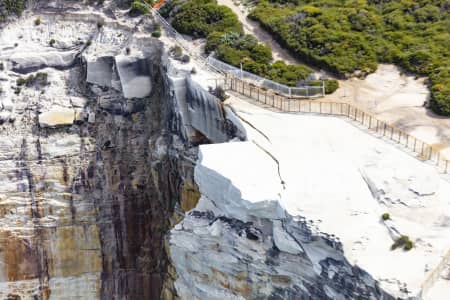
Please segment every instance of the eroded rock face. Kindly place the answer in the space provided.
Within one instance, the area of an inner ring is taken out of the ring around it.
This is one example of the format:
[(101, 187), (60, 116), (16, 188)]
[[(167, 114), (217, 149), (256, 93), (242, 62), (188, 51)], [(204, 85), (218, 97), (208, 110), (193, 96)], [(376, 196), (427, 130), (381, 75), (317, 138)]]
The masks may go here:
[[(245, 175), (228, 179), (226, 165), (220, 172), (210, 167), (218, 164), (212, 162), (211, 154), (215, 147), (201, 146), (198, 163), (195, 169), (195, 178), (201, 193), (200, 201), (195, 208), (186, 214), (184, 219), (171, 230), (169, 241), (170, 257), (177, 274), (173, 279), (175, 288), (181, 299), (358, 299), (395, 299), (389, 293), (385, 292), (371, 276), (360, 268), (351, 265), (344, 256), (342, 245), (336, 237), (319, 232), (315, 227), (303, 218), (289, 216), (280, 206), (279, 198), (268, 193), (260, 193), (256, 189), (249, 193), (252, 188)], [(263, 164), (264, 160), (260, 160), (260, 171), (270, 177), (271, 163)], [(276, 178), (268, 178), (266, 183), (263, 178), (258, 187), (262, 189), (270, 182), (276, 182)], [(251, 142), (244, 142), (234, 146), (243, 149), (251, 146)], [(247, 185), (246, 189), (240, 190), (239, 185)], [(268, 214), (268, 212), (280, 212), (277, 214)]]
[[(183, 123), (173, 85), (166, 71), (162, 43), (148, 37), (132, 38), (135, 23), (117, 25), (110, 19), (101, 29), (96, 26), (95, 14), (89, 16), (67, 13), (52, 14), (49, 8), (43, 11), (41, 27), (33, 25), (33, 14), (11, 23), (0, 32), (0, 60), (5, 68), (0, 73), (2, 92), (0, 96), (0, 112), (2, 116), (0, 137), (0, 299), (158, 299), (167, 273), (167, 262), (164, 246), (164, 235), (172, 225), (175, 205), (183, 194), (184, 209), (195, 205), (196, 194), (192, 176), (196, 152), (190, 145), (185, 129), (191, 125)], [(15, 90), (17, 78), (39, 72), (48, 74), (48, 85), (41, 88), (25, 85)], [(50, 49), (48, 39), (54, 37), (61, 49)], [(93, 39), (89, 47), (80, 42), (80, 37)], [(130, 55), (125, 55), (125, 45), (133, 49)], [(56, 7), (49, 1), (44, 7)], [(140, 24), (151, 26), (144, 20)]]
[[(161, 295), (170, 298), (174, 290), (164, 242), (166, 234), (180, 219), (175, 207), (188, 210), (196, 206), (199, 196), (192, 174), (197, 152), (195, 145), (202, 141), (217, 142), (229, 139), (230, 124), (225, 125), (226, 117), (217, 99), (194, 89), (200, 87), (189, 80), (190, 71), (177, 71), (168, 59), (162, 43), (148, 36), (153, 23), (145, 18), (130, 18), (114, 12), (114, 1), (103, 11), (86, 7), (78, 1), (48, 1), (37, 3), (42, 25), (36, 26), (33, 22), (37, 15), (29, 12), (22, 18), (8, 24), (0, 32), (0, 61), (5, 69), (0, 72), (0, 86), (3, 91), (0, 95), (0, 251), (0, 299), (159, 299)], [(208, 124), (211, 115), (208, 109), (194, 111), (195, 120), (187, 113), (188, 101), (198, 101), (188, 94), (188, 86), (191, 94), (203, 95), (201, 101), (208, 103), (214, 116), (214, 133), (206, 136), (202, 124)], [(47, 80), (45, 85), (18, 84), (17, 78), (25, 78), (43, 72)]]

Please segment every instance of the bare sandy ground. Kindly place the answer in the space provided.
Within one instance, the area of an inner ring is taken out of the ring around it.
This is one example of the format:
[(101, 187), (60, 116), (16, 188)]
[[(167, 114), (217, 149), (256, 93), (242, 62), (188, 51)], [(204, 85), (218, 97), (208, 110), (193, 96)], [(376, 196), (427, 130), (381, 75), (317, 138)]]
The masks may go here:
[(450, 118), (438, 116), (424, 107), (424, 103), (429, 99), (429, 91), (424, 82), (425, 78), (420, 78), (416, 80), (413, 76), (404, 75), (396, 66), (387, 64), (380, 64), (376, 72), (368, 76), (363, 80), (355, 78), (340, 81), (340, 88), (334, 93), (325, 97), (330, 101), (339, 101), (352, 103), (372, 113), (380, 119), (388, 122), (402, 129), (416, 137), (440, 149), (450, 158)]
[[(424, 82), (424, 78), (416, 79), (412, 76), (403, 75), (398, 68), (393, 65), (381, 64), (376, 72), (368, 76), (363, 80), (355, 78), (339, 81), (341, 87), (334, 93), (324, 98), (331, 101), (349, 102), (355, 104), (377, 116), (381, 120), (386, 121), (400, 128), (418, 138), (443, 150), (446, 156), (450, 159), (450, 117), (439, 117), (422, 105), (429, 99), (429, 92)], [(270, 46), (275, 60), (283, 60), (287, 63), (294, 64), (302, 64), (302, 62), (290, 54), (287, 50), (283, 48), (264, 30), (255, 22), (247, 18), (249, 8), (235, 5), (232, 0), (218, 0), (219, 4), (229, 6), (238, 16), (239, 20), (243, 25), (244, 31), (255, 36), (262, 42)]]

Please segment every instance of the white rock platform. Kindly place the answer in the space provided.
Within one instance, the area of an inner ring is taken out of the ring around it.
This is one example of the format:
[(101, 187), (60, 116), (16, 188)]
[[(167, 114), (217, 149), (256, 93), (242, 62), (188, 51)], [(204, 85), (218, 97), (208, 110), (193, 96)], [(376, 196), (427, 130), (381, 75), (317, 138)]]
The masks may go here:
[[(407, 288), (412, 296), (417, 294), (424, 280), (450, 246), (450, 184), (439, 175), (434, 167), (418, 160), (397, 147), (371, 135), (340, 118), (280, 113), (267, 110), (233, 97), (228, 102), (243, 120), (249, 141), (241, 143), (206, 145), (201, 146), (201, 156), (199, 168), (206, 168), (212, 173), (216, 172), (239, 186), (239, 192), (246, 201), (239, 209), (223, 200), (221, 209), (234, 217), (245, 219), (242, 215), (251, 211), (243, 207), (253, 207), (259, 203), (270, 210), (267, 200), (278, 201), (281, 207), (292, 216), (302, 216), (314, 224), (320, 232), (333, 234), (342, 242), (345, 256), (350, 262), (366, 271), (382, 284), (383, 288), (395, 295), (399, 289)], [(400, 235), (407, 235), (414, 243), (414, 248), (408, 252), (400, 249), (391, 250), (391, 246)], [(212, 179), (196, 177), (203, 195)], [(450, 281), (446, 280), (440, 283), (440, 290), (449, 290)], [(391, 220), (384, 222), (381, 218), (382, 213), (389, 213)], [(286, 249), (294, 252), (301, 251), (290, 247), (288, 242)], [(264, 211), (264, 215), (277, 214), (273, 211)]]

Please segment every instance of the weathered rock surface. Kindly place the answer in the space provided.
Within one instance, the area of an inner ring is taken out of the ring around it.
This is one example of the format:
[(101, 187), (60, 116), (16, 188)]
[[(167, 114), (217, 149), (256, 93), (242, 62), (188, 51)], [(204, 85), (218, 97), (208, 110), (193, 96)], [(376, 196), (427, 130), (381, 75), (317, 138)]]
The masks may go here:
[[(195, 169), (195, 178), (201, 194), (200, 201), (170, 233), (169, 246), (173, 265), (178, 273), (173, 279), (181, 299), (421, 299), (428, 293), (448, 295), (450, 280), (431, 274), (439, 264), (449, 246), (450, 183), (434, 167), (418, 160), (397, 147), (367, 133), (339, 118), (326, 118), (319, 116), (289, 114), (271, 111), (232, 96), (228, 103), (244, 122), (248, 141), (200, 146), (199, 159)], [(412, 249), (390, 248), (400, 236), (408, 236), (413, 243)], [(270, 277), (283, 275), (283, 286)], [(382, 213), (390, 213), (390, 220), (382, 220)], [(274, 250), (280, 260), (274, 260)]]
[[(178, 202), (185, 209), (193, 208), (198, 199), (192, 171), (197, 151), (190, 146), (190, 138), (202, 135), (180, 110), (187, 108), (186, 83), (176, 87), (166, 70), (170, 68), (162, 43), (143, 34), (137, 39), (132, 35), (153, 24), (145, 20), (124, 18), (118, 13), (113, 20), (101, 12), (90, 13), (90, 9), (75, 1), (59, 2), (36, 3), (42, 20), (40, 27), (32, 24), (37, 15), (29, 12), (22, 18), (11, 22), (0, 31), (0, 60), (5, 68), (0, 73), (0, 169), (0, 299), (159, 299), (166, 278), (168, 263), (164, 247), (164, 236), (175, 221), (174, 208)], [(16, 85), (17, 78), (26, 76), (43, 71), (48, 77), (48, 86)], [(180, 81), (187, 81), (188, 71), (177, 75)], [(71, 6), (87, 10), (75, 13), (70, 11)], [(104, 23), (102, 29), (96, 25), (98, 15)], [(49, 48), (50, 38), (57, 40), (54, 48)], [(207, 110), (195, 118), (208, 118)], [(133, 48), (130, 55), (125, 54), (125, 47)], [(91, 45), (84, 45), (88, 38), (92, 40)], [(220, 135), (220, 141), (226, 140), (226, 135)]]
[[(171, 230), (169, 242), (171, 261), (177, 272), (175, 280), (175, 288), (181, 299), (354, 299), (394, 299), (389, 293), (385, 292), (371, 276), (359, 268), (350, 264), (345, 257), (341, 244), (335, 237), (320, 233), (308, 222), (302, 218), (293, 218), (282, 209), (276, 195), (267, 197), (270, 190), (276, 190), (276, 186), (268, 187), (267, 185), (278, 185), (279, 191), (283, 189), (279, 179), (273, 176), (277, 167), (273, 161), (267, 160), (267, 154), (259, 149), (248, 151), (247, 147), (253, 147), (251, 142), (219, 145), (225, 148), (233, 148), (242, 154), (238, 161), (259, 161), (260, 172), (268, 175), (259, 177), (263, 182), (256, 186), (257, 179), (252, 180), (255, 170), (246, 170), (247, 164), (243, 164), (244, 169), (238, 172), (228, 169), (226, 164), (214, 162), (217, 157), (217, 146), (200, 146), (199, 161), (195, 169), (195, 178), (202, 196), (197, 206), (185, 215), (185, 219)], [(219, 173), (218, 165), (222, 166)], [(248, 155), (261, 156), (257, 158)]]
[(57, 108), (47, 112), (45, 112), (39, 115), (39, 125), (42, 127), (55, 127), (59, 126), (72, 125), (76, 120), (80, 119), (80, 114), (76, 110), (65, 108)]
[[(199, 156), (197, 145), (204, 143), (222, 143), (234, 138), (245, 139), (248, 128), (227, 108), (207, 91), (205, 84), (212, 75), (203, 70), (191, 75), (193, 62), (183, 65), (168, 58), (163, 43), (148, 36), (154, 24), (147, 18), (131, 18), (116, 7), (126, 1), (105, 1), (103, 6), (87, 6), (81, 1), (32, 1), (37, 11), (5, 25), (0, 32), (0, 61), (6, 67), (0, 74), (0, 208), (0, 299), (227, 299), (393, 299), (372, 276), (347, 261), (342, 243), (334, 236), (317, 231), (313, 224), (286, 211), (281, 200), (286, 185), (281, 176), (279, 161), (255, 141), (220, 145), (243, 151), (232, 158), (203, 146)], [(419, 207), (433, 195), (434, 186), (424, 186), (412, 178), (397, 181), (398, 186), (386, 185), (377, 169), (364, 168), (368, 184), (380, 202), (404, 203)], [(42, 86), (24, 85), (19, 87), (16, 80), (43, 71), (48, 75), (48, 84)], [(396, 223), (386, 224), (392, 235), (398, 235)], [(267, 174), (255, 184), (254, 173)], [(216, 161), (223, 162), (224, 168), (218, 170), (213, 167)], [(33, 24), (37, 15), (41, 15), (41, 26)], [(254, 169), (243, 168), (254, 160)], [(397, 199), (398, 190), (409, 189)], [(236, 178), (236, 161), (241, 168)], [(211, 150), (215, 155), (203, 155)]]

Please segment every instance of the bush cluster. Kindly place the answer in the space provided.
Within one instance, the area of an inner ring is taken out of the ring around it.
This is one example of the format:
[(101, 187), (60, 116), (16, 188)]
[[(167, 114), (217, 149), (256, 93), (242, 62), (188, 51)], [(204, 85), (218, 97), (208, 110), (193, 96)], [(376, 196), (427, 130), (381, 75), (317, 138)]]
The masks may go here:
[(176, 45), (178, 46), (175, 46), (171, 47), (169, 52), (171, 56), (175, 58), (177, 60), (181, 61), (185, 63), (187, 63), (190, 61), (190, 57), (189, 56), (185, 54), (183, 56), (183, 52), (180, 46)]
[(34, 75), (32, 74), (27, 77), (21, 77), (16, 80), (17, 87), (18, 86), (25, 86), (29, 87), (35, 85), (43, 86), (48, 85), (48, 74), (44, 72), (39, 72)]
[(153, 31), (151, 35), (153, 35), (151, 36), (157, 38), (161, 37), (161, 32), (160, 30), (156, 30), (154, 31)]
[(24, 7), (24, 1), (22, 0), (0, 0), (0, 21), (6, 18), (7, 15), (11, 14), (15, 14), (19, 16), (22, 14)]
[(391, 247), (391, 250), (394, 250), (400, 247), (404, 247), (402, 248), (406, 251), (408, 251), (412, 249), (414, 245), (413, 243), (408, 236), (403, 235), (396, 240)]
[(131, 13), (136, 14), (142, 14), (146, 15), (150, 13), (149, 12), (148, 6), (152, 6), (153, 4), (153, 0), (135, 0), (131, 2)]
[(431, 0), (406, 0), (392, 1), (372, 0), (362, 1), (316, 0), (303, 1), (297, 0), (261, 0), (249, 16), (256, 20), (284, 46), (303, 59), (319, 67), (327, 69), (343, 77), (351, 76), (356, 70), (366, 74), (375, 71), (379, 62), (394, 63), (415, 74), (429, 76), (431, 95), (431, 106), (434, 111), (443, 115), (450, 115), (450, 58), (448, 54), (450, 35), (450, 5), (449, 1)]
[[(242, 66), (243, 69), (250, 72), (290, 86), (296, 86), (299, 80), (305, 80), (311, 73), (310, 69), (302, 65), (287, 65), (283, 62), (279, 61), (272, 63), (272, 54), (271, 49), (267, 46), (258, 42), (254, 36), (243, 33), (242, 27), (237, 17), (229, 7), (222, 6), (211, 0), (194, 0), (185, 2), (175, 9), (176, 5), (169, 3), (164, 12), (165, 15), (169, 15), (169, 9), (175, 12), (172, 24), (177, 31), (197, 37), (207, 38), (205, 50), (208, 53), (214, 51), (218, 59), (237, 67)], [(337, 80), (329, 83), (328, 91), (334, 91), (337, 87)]]

